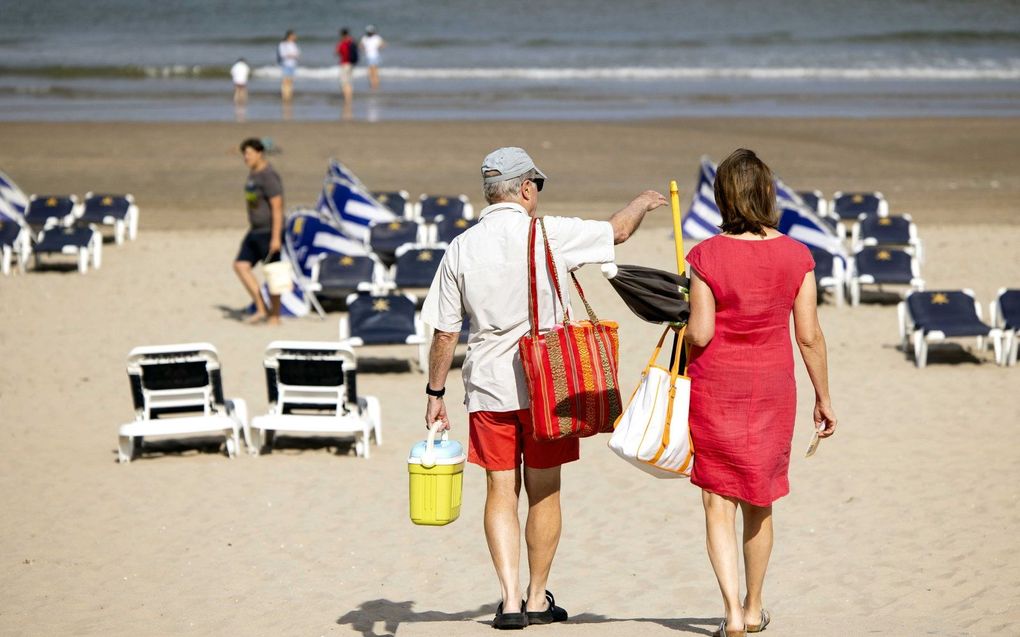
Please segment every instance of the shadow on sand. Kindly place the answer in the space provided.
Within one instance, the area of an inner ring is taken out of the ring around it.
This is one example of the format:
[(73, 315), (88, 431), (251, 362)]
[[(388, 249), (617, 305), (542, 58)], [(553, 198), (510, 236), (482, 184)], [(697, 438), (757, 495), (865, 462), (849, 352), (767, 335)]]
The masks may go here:
[[(483, 605), (471, 610), (451, 613), (436, 611), (414, 611), (415, 601), (403, 601), (397, 602), (385, 599), (375, 599), (363, 603), (356, 609), (349, 611), (336, 620), (337, 624), (350, 627), (365, 637), (394, 637), (402, 623), (452, 622), (472, 620), (481, 626), (491, 626), (496, 604)], [(591, 613), (583, 613), (570, 618), (568, 623), (572, 625), (589, 624), (604, 624), (622, 622), (643, 622), (657, 624), (671, 630), (697, 635), (711, 635), (720, 620), (716, 618), (613, 618)], [(383, 633), (376, 632), (376, 627), (382, 623)]]

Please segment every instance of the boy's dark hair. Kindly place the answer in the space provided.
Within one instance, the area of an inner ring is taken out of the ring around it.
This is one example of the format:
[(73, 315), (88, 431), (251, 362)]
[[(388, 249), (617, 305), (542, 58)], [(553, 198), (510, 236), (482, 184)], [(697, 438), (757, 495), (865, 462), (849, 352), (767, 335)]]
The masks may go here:
[(251, 148), (257, 152), (262, 153), (264, 152), (265, 148), (262, 142), (259, 138), (248, 138), (243, 141), (240, 145), (240, 150), (243, 154), (246, 148)]
[(737, 235), (749, 232), (764, 237), (766, 228), (777, 228), (778, 218), (773, 174), (769, 168), (752, 150), (738, 149), (723, 161), (717, 169), (714, 187), (714, 195), (723, 220), (719, 227), (726, 234)]
[(292, 29), (288, 29), (285, 34), (285, 39), (289, 38), (290, 36), (294, 34), (294, 32)]
[(340, 29), (339, 33), (341, 37), (345, 37), (345, 36), (349, 35), (349, 29), (345, 27), (341, 29)]

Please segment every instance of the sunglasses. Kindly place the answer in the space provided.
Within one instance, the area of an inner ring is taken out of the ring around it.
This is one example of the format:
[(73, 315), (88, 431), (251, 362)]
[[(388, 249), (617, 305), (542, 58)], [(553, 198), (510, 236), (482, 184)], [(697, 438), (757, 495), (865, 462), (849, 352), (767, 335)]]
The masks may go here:
[(543, 188), (545, 179), (541, 178), (535, 178), (530, 180), (536, 187), (537, 191), (541, 192)]

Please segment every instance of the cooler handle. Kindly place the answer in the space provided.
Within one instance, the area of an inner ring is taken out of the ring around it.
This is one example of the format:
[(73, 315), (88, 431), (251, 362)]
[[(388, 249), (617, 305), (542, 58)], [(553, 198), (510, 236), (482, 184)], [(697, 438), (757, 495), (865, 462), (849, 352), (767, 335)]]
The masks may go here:
[[(434, 447), (436, 434), (439, 426), (443, 424), (441, 420), (437, 420), (429, 427), (429, 431), (426, 442), (426, 447), (421, 459), (421, 466), (427, 469), (435, 466), (435, 454)], [(448, 431), (443, 431), (441, 441), (448, 441), (449, 437)]]

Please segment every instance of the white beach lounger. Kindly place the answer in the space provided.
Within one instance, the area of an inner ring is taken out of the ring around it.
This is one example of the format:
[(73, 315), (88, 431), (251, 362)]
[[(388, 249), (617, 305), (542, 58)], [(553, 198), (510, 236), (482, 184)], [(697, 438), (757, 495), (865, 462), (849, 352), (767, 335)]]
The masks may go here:
[(118, 460), (123, 463), (129, 462), (141, 452), (144, 437), (178, 437), (196, 434), (218, 434), (223, 436), (228, 457), (236, 456), (240, 446), (240, 434), (242, 430), (249, 441), (246, 403), (240, 399), (224, 400), (219, 359), (216, 349), (209, 343), (188, 343), (170, 345), (138, 347), (130, 351), (127, 366), (136, 416), (133, 422), (120, 426)]
[(251, 424), (252, 444), (250, 450), (255, 455), (272, 449), (274, 434), (279, 432), (319, 434), (353, 438), (356, 455), (370, 457), (370, 443), (373, 439), (377, 445), (382, 443), (380, 402), (373, 396), (358, 396), (356, 378), (357, 364), (354, 350), (337, 342), (273, 341), (266, 348), (264, 364), (270, 405), (268, 414), (254, 418)]

